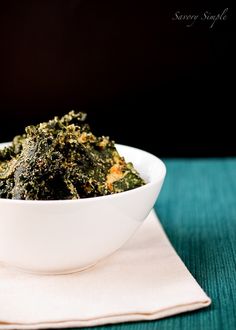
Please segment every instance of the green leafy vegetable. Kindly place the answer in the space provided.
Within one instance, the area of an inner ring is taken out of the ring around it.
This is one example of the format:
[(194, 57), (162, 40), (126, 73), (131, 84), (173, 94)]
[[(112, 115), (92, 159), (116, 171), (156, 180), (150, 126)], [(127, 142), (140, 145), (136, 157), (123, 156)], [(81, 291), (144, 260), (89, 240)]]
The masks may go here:
[(48, 122), (38, 124), (40, 125), (26, 127), (24, 135), (15, 137), (11, 145), (0, 150), (0, 198), (31, 200), (55, 200), (74, 199), (107, 195), (125, 191), (136, 188), (145, 184), (145, 183), (131, 163), (126, 163), (123, 157), (120, 156), (115, 147), (114, 141), (105, 136), (97, 137), (92, 133), (89, 126), (86, 121), (86, 114), (81, 112), (77, 113), (72, 111), (61, 118), (56, 117)]

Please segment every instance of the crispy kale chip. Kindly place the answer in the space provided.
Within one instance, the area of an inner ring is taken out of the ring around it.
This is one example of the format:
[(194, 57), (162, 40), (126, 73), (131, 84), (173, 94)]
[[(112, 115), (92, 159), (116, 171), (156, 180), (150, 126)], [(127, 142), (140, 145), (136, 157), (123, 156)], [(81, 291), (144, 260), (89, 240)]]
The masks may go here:
[(105, 136), (97, 137), (92, 133), (89, 126), (86, 122), (86, 114), (81, 112), (77, 113), (71, 111), (61, 118), (56, 117), (48, 122), (42, 123), (36, 126), (28, 126), (22, 136), (16, 136), (10, 146), (0, 150), (0, 198), (31, 200), (55, 200), (74, 199), (107, 195), (125, 191), (144, 185), (145, 183), (131, 163), (126, 163), (123, 157), (120, 156), (115, 147), (114, 141)]

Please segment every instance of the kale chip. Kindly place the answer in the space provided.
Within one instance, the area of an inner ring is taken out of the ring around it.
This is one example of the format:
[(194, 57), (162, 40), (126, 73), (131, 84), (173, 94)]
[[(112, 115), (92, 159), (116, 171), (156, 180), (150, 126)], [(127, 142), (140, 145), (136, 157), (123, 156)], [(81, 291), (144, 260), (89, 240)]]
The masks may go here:
[(71, 111), (61, 118), (56, 117), (48, 122), (26, 127), (25, 132), (22, 136), (16, 136), (13, 140), (11, 145), (0, 150), (0, 198), (18, 199), (27, 200), (57, 200), (74, 199), (108, 195), (121, 192), (139, 187), (145, 184), (144, 180), (140, 176), (131, 163), (126, 163), (116, 150), (115, 143), (105, 136), (97, 137), (92, 133), (89, 126), (86, 121), (86, 114), (81, 112), (77, 113)]

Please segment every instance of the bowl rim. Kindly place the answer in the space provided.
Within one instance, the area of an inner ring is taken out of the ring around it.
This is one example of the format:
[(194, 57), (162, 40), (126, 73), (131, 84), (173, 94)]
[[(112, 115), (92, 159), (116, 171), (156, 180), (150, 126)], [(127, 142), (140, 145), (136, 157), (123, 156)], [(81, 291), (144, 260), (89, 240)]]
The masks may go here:
[[(92, 201), (97, 202), (104, 200), (108, 200), (124, 196), (128, 196), (133, 193), (139, 191), (143, 191), (155, 185), (165, 179), (166, 173), (166, 166), (162, 160), (153, 154), (144, 150), (134, 147), (126, 145), (120, 144), (114, 144), (119, 148), (125, 148), (133, 150), (136, 152), (140, 152), (145, 154), (150, 157), (153, 157), (159, 164), (161, 168), (160, 175), (155, 179), (150, 182), (148, 182), (143, 186), (126, 191), (118, 193), (102, 196), (82, 198), (80, 199), (55, 200), (22, 200), (14, 199), (0, 198), (0, 203), (4, 202), (5, 203), (23, 204), (38, 205), (47, 204), (47, 205), (51, 204), (55, 205), (58, 204), (87, 203)], [(10, 144), (12, 142), (8, 142), (4, 143), (0, 143), (0, 148), (4, 147)]]

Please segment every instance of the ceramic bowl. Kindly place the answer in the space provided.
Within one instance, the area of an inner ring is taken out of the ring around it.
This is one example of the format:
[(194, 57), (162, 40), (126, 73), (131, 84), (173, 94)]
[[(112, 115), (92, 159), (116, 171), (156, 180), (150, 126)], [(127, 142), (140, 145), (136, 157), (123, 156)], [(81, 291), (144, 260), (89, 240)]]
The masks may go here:
[(147, 152), (132, 147), (117, 145), (118, 152), (125, 157), (126, 161), (131, 161), (148, 184), (129, 191), (107, 196), (88, 198), (78, 200), (34, 201), (0, 199), (0, 262), (31, 272), (49, 274), (64, 274), (86, 269), (116, 251), (132, 236), (143, 222), (153, 207), (162, 186), (166, 172), (165, 164), (155, 156)]

